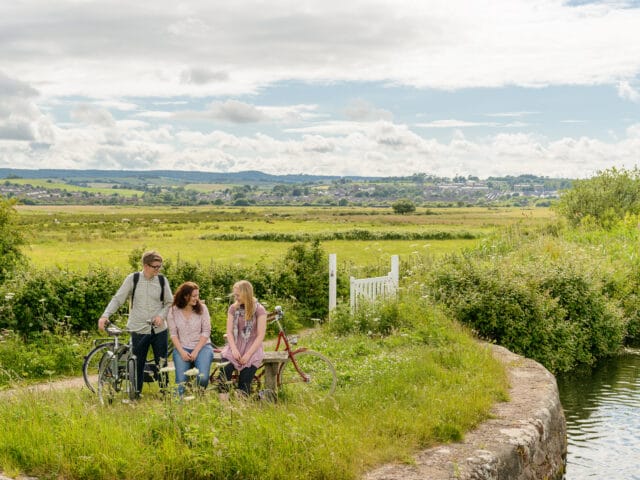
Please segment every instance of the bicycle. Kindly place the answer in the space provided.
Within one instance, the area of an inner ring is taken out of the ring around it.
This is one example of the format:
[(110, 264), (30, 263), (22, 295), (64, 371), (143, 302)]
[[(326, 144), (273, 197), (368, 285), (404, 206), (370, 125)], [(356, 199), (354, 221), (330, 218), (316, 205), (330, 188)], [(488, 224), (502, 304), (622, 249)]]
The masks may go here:
[[(93, 393), (98, 393), (98, 378), (99, 368), (101, 360), (107, 351), (115, 352), (115, 339), (106, 338), (94, 340), (94, 347), (84, 358), (82, 369), (84, 382), (88, 389)], [(160, 367), (156, 364), (151, 350), (145, 362), (144, 377), (144, 383), (160, 382)], [(168, 351), (168, 359), (173, 350), (173, 345), (169, 342)], [(166, 358), (163, 363), (166, 363)], [(114, 327), (116, 325), (110, 324)]]
[(330, 360), (319, 352), (303, 347), (292, 350), (291, 345), (297, 345), (297, 337), (288, 337), (281, 321), (284, 317), (284, 312), (280, 306), (276, 306), (273, 312), (269, 314), (267, 319), (269, 323), (274, 323), (278, 329), (278, 336), (275, 351), (280, 351), (281, 344), (288, 355), (288, 359), (280, 365), (276, 379), (277, 387), (287, 396), (300, 394), (301, 392), (329, 396), (334, 393), (337, 383), (337, 375), (334, 366)]
[[(286, 359), (280, 363), (276, 371), (275, 381), (266, 377), (272, 373), (267, 372), (264, 364), (258, 368), (252, 384), (252, 394), (256, 394), (260, 397), (271, 401), (275, 400), (280, 392), (285, 397), (292, 397), (301, 394), (305, 395), (312, 394), (323, 396), (328, 396), (334, 393), (337, 383), (337, 375), (334, 366), (330, 360), (320, 353), (305, 347), (293, 349), (292, 345), (297, 345), (297, 337), (287, 335), (282, 322), (285, 313), (280, 306), (276, 306), (274, 310), (267, 315), (267, 322), (275, 324), (278, 329), (278, 333), (275, 351), (286, 353)], [(216, 384), (221, 366), (220, 362), (213, 361), (213, 370), (210, 376), (210, 385)], [(278, 391), (275, 392), (268, 387), (274, 383)], [(232, 378), (232, 382), (236, 379)]]
[(97, 391), (100, 401), (103, 405), (107, 403), (111, 405), (118, 396), (122, 396), (122, 401), (125, 402), (135, 400), (137, 396), (137, 367), (137, 360), (132, 350), (131, 340), (127, 343), (120, 343), (120, 337), (125, 331), (110, 323), (105, 329), (109, 336), (113, 337), (113, 342), (108, 342), (109, 347), (104, 352), (99, 361), (97, 386)]

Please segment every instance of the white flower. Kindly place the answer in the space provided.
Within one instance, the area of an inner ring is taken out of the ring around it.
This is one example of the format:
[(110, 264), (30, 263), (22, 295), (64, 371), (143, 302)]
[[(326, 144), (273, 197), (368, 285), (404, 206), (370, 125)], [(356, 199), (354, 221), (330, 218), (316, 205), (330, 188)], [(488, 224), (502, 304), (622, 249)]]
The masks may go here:
[(195, 368), (191, 368), (185, 372), (185, 375), (190, 376), (197, 376), (199, 373), (199, 369)]

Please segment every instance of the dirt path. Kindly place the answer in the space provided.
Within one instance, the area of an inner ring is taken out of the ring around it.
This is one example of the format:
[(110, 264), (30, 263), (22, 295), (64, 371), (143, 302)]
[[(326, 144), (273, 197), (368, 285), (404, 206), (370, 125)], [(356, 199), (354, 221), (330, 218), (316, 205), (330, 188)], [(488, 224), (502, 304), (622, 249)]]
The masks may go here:
[(37, 392), (58, 390), (72, 388), (85, 388), (84, 380), (82, 376), (78, 377), (73, 377), (60, 380), (46, 382), (34, 384), (24, 387), (14, 388), (0, 391), (0, 398), (10, 396), (18, 392)]

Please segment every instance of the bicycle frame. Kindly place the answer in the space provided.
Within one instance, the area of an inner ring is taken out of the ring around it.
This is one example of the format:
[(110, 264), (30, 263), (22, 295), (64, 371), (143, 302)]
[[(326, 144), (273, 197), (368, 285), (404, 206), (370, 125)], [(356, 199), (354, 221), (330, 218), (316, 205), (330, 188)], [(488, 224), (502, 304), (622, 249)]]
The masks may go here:
[(308, 383), (310, 381), (310, 377), (301, 370), (295, 358), (296, 353), (307, 351), (308, 347), (300, 347), (294, 350), (291, 349), (291, 344), (281, 321), (284, 315), (281, 307), (277, 306), (275, 310), (274, 318), (269, 322), (277, 324), (278, 330), (278, 336), (275, 349), (276, 351), (280, 351), (281, 342), (284, 346), (284, 349), (287, 353), (290, 360), (303, 381)]

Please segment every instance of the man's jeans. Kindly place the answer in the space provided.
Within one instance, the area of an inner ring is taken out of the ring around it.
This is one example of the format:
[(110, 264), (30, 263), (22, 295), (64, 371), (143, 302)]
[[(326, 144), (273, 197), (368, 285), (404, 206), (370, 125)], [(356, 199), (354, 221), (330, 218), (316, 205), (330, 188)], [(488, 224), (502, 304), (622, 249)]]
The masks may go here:
[[(149, 347), (153, 349), (154, 361), (159, 369), (166, 366), (168, 354), (168, 329), (148, 334), (132, 333), (133, 352), (136, 356), (137, 360), (137, 392), (140, 393), (144, 382), (144, 369)], [(159, 381), (161, 390), (166, 390), (167, 382), (167, 373), (159, 373)]]
[[(173, 358), (175, 370), (176, 382), (178, 386), (178, 391), (179, 395), (183, 395), (187, 378), (185, 372), (189, 369), (195, 366), (199, 370), (198, 379), (198, 385), (204, 389), (208, 386), (210, 370), (213, 359), (213, 349), (211, 344), (206, 344), (199, 352), (194, 362), (183, 360), (176, 348), (173, 352)], [(193, 349), (184, 348), (185, 351), (191, 353)]]

